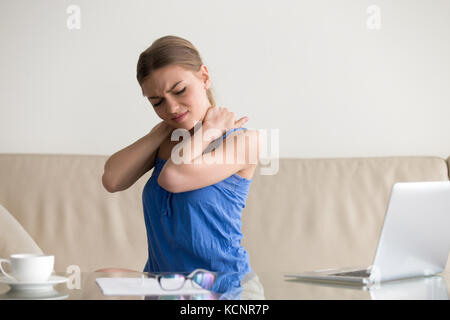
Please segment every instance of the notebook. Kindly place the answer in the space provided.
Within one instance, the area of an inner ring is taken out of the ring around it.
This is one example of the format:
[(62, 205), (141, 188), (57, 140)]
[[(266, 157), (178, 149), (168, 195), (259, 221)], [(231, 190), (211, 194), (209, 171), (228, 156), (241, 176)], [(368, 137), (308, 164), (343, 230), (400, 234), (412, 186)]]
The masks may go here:
[(135, 295), (140, 296), (153, 295), (157, 295), (161, 296), (166, 295), (186, 295), (209, 294), (212, 293), (206, 289), (193, 287), (191, 281), (186, 281), (184, 285), (181, 289), (168, 291), (162, 289), (155, 278), (117, 278), (110, 277), (108, 278), (97, 278), (96, 282), (104, 295), (123, 296), (131, 296)]

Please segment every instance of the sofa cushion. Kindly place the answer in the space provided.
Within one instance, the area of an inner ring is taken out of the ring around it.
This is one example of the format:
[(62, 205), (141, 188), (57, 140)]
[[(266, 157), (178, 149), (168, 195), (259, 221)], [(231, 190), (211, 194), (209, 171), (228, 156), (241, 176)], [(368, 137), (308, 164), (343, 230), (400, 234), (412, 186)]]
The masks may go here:
[(17, 220), (9, 213), (7, 209), (0, 204), (0, 257), (4, 258), (8, 258), (11, 254), (18, 253), (31, 253), (42, 254), (43, 252), (32, 238)]

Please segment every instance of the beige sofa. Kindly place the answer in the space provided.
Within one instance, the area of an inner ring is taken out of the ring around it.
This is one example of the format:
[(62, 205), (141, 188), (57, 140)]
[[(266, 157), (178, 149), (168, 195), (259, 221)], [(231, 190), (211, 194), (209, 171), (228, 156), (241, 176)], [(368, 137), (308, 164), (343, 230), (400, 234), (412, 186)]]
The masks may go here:
[[(251, 266), (256, 273), (303, 271), (318, 268), (370, 265), (375, 251), (391, 189), (396, 181), (434, 181), (449, 180), (449, 161), (438, 157), (424, 156), (420, 157), (396, 157), (329, 159), (279, 159), (279, 172), (275, 175), (261, 175), (258, 166), (243, 213), (243, 244), (249, 253)], [(102, 185), (101, 179), (106, 156), (72, 155), (0, 154), (0, 206), (0, 250), (0, 257), (6, 257), (15, 252), (43, 252), (55, 255), (55, 270), (64, 273), (69, 265), (78, 265), (83, 272), (105, 267), (115, 267), (143, 270), (147, 257), (147, 244), (141, 198), (143, 188), (151, 173), (150, 171), (128, 190), (112, 194), (107, 192)]]

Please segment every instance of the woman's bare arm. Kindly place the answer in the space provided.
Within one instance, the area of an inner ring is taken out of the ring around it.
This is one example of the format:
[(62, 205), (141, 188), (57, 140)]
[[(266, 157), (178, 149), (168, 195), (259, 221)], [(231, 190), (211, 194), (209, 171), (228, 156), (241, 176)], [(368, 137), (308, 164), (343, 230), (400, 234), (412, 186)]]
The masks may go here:
[[(187, 163), (182, 163), (175, 164), (171, 157), (167, 160), (158, 177), (158, 184), (168, 191), (175, 193), (190, 191), (211, 185), (223, 180), (241, 170), (252, 166), (256, 166), (259, 160), (259, 132), (255, 129), (230, 133), (219, 147), (213, 150), (208, 154), (203, 154)], [(209, 141), (205, 139), (202, 147), (204, 151)], [(195, 140), (195, 136), (187, 143), (193, 145)], [(197, 132), (193, 136), (201, 133)], [(195, 160), (199, 160), (197, 164)]]
[(132, 144), (110, 156), (106, 162), (104, 168), (104, 173), (102, 179), (103, 186), (110, 192), (116, 192), (125, 190), (134, 184), (141, 176), (154, 167), (156, 152), (161, 143), (168, 137), (174, 129), (163, 121), (153, 128), (149, 133)]

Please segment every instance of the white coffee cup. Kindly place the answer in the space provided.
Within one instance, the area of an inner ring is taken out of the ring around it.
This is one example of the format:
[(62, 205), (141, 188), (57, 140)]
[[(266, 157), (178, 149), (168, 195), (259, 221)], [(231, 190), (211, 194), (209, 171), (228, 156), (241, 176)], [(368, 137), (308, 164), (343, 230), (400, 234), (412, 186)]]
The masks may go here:
[[(29, 282), (36, 283), (43, 282), (47, 281), (52, 273), (54, 264), (54, 255), (34, 254), (13, 254), (7, 259), (0, 259), (0, 271), (7, 277), (20, 282)], [(5, 272), (2, 266), (3, 262), (11, 264), (12, 274), (9, 274)]]

